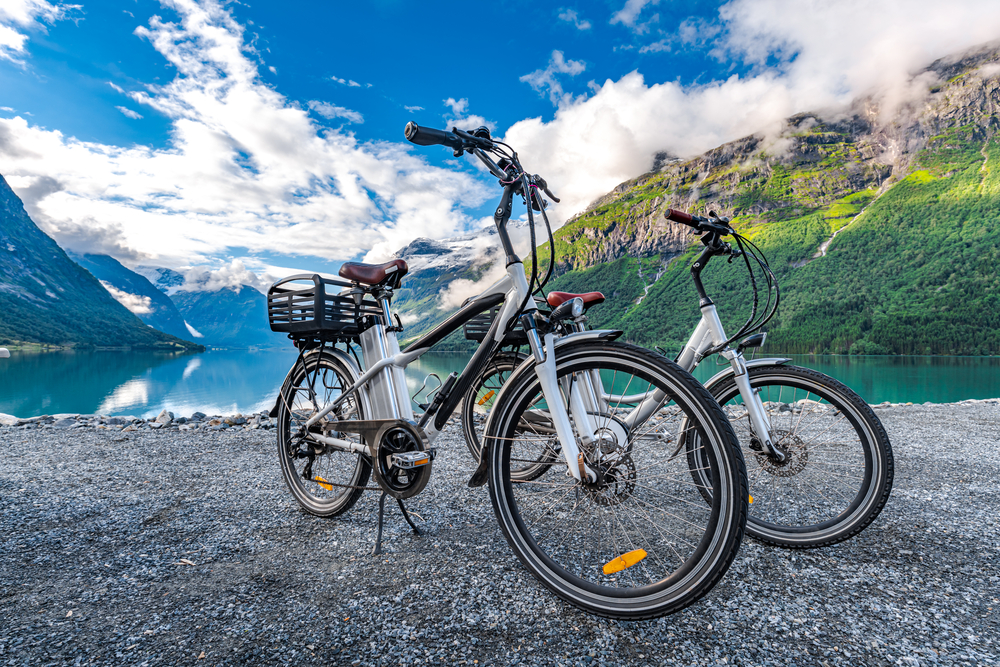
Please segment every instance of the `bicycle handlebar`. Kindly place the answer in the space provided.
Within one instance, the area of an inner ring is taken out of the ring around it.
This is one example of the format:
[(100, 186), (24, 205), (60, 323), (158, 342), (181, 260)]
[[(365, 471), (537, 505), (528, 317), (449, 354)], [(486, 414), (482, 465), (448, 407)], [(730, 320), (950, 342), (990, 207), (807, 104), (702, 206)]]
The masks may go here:
[(672, 221), (687, 225), (700, 232), (712, 232), (723, 236), (733, 234), (733, 230), (728, 226), (729, 220), (725, 218), (714, 217), (708, 218), (669, 208), (664, 213), (665, 218)]
[(664, 217), (669, 220), (691, 226), (696, 226), (692, 224), (695, 220), (695, 216), (679, 210), (668, 208), (664, 213)]
[(476, 148), (489, 150), (493, 148), (493, 143), (490, 139), (476, 136), (454, 127), (451, 131), (422, 127), (411, 121), (404, 127), (404, 135), (410, 142), (421, 146), (442, 145), (449, 147), (456, 151), (467, 150), (471, 151)]

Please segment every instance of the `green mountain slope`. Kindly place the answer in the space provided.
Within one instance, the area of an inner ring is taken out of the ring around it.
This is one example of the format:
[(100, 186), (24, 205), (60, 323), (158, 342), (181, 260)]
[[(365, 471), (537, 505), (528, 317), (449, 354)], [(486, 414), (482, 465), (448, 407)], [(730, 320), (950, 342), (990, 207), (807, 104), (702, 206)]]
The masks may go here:
[[(571, 291), (601, 290), (616, 297), (592, 310), (592, 325), (623, 328), (631, 341), (678, 350), (699, 318), (696, 295), (687, 270), (697, 249), (685, 228), (662, 219), (666, 207), (702, 213), (712, 210), (733, 217), (737, 227), (764, 250), (782, 286), (782, 308), (769, 326), (769, 351), (857, 353), (1000, 354), (1000, 145), (997, 140), (1000, 81), (986, 65), (998, 61), (997, 52), (983, 52), (962, 61), (936, 64), (930, 69), (944, 82), (927, 91), (927, 97), (886, 120), (872, 100), (860, 101), (850, 113), (832, 122), (811, 114), (795, 116), (777, 138), (749, 137), (623, 184), (556, 232), (556, 254), (562, 272), (549, 287)], [(743, 265), (714, 260), (704, 278), (728, 328), (734, 331), (748, 315), (750, 294)]]
[(0, 343), (26, 342), (59, 345), (94, 346), (128, 346), (140, 348), (185, 349), (201, 349), (196, 345), (160, 332), (146, 325), (113, 298), (95, 277), (70, 259), (62, 249), (33, 223), (25, 211), (21, 201), (0, 175)]

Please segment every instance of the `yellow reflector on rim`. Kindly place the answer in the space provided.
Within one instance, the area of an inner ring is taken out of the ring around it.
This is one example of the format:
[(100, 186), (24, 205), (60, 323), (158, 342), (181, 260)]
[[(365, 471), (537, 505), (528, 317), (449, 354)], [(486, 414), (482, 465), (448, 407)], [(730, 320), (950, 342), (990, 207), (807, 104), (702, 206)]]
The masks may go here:
[(333, 486), (327, 482), (324, 478), (317, 476), (314, 477), (314, 481), (318, 482), (320, 487), (332, 492)]
[(491, 390), (486, 394), (478, 401), (478, 405), (482, 406), (486, 402), (495, 395), (495, 390)]
[(750, 495), (749, 498), (749, 504), (752, 504), (754, 501), (754, 499), (752, 495)]
[(604, 574), (608, 575), (619, 572), (636, 564), (643, 560), (647, 556), (647, 552), (643, 549), (636, 549), (636, 550), (623, 554), (603, 566), (603, 570)]

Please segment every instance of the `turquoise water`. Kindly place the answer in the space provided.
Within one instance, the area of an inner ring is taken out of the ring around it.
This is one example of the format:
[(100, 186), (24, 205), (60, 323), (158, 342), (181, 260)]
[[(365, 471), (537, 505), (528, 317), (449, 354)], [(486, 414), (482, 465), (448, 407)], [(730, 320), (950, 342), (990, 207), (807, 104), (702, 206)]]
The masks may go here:
[[(286, 372), (296, 358), (292, 348), (276, 351), (212, 351), (192, 356), (149, 352), (67, 351), (41, 353), (12, 350), (10, 359), (0, 359), (0, 412), (21, 417), (64, 413), (154, 416), (164, 408), (185, 417), (198, 410), (210, 414), (248, 413), (270, 408)], [(869, 402), (953, 402), (965, 399), (1000, 397), (1000, 357), (862, 357), (793, 355), (794, 363), (827, 373), (850, 386)], [(407, 369), (407, 381), (412, 395), (428, 373), (437, 373), (443, 380), (450, 371), (462, 371), (468, 357), (454, 354), (427, 354)], [(694, 373), (702, 382), (723, 368), (708, 359)]]

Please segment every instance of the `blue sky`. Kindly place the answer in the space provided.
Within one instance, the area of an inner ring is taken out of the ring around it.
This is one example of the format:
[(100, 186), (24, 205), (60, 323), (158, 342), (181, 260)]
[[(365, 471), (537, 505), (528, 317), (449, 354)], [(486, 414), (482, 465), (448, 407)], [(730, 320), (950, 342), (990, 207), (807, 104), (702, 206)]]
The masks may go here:
[(401, 139), (407, 120), (438, 127), (487, 125), (519, 149), (527, 169), (544, 174), (564, 202), (552, 211), (561, 222), (622, 181), (645, 172), (659, 150), (687, 157), (752, 132), (775, 132), (783, 118), (802, 110), (836, 110), (859, 94), (877, 94), (887, 107), (906, 101), (928, 85), (912, 75), (935, 59), (1000, 37), (1000, 9), (995, 2), (967, 1), (947, 5), (927, 0), (733, 0), (729, 3), (621, 0), (543, 4), (519, 0), (480, 4), (412, 1), (251, 3), (186, 0), (52, 3), (44, 0), (0, 0), (0, 171), (24, 200), (31, 216), (66, 248), (112, 254), (126, 263), (208, 268), (233, 281), (260, 281), (292, 269), (332, 269), (352, 258), (382, 259), (419, 235), (441, 238), (474, 231), (487, 223), (498, 190), (474, 163), (453, 159), (444, 148), (412, 148)]

